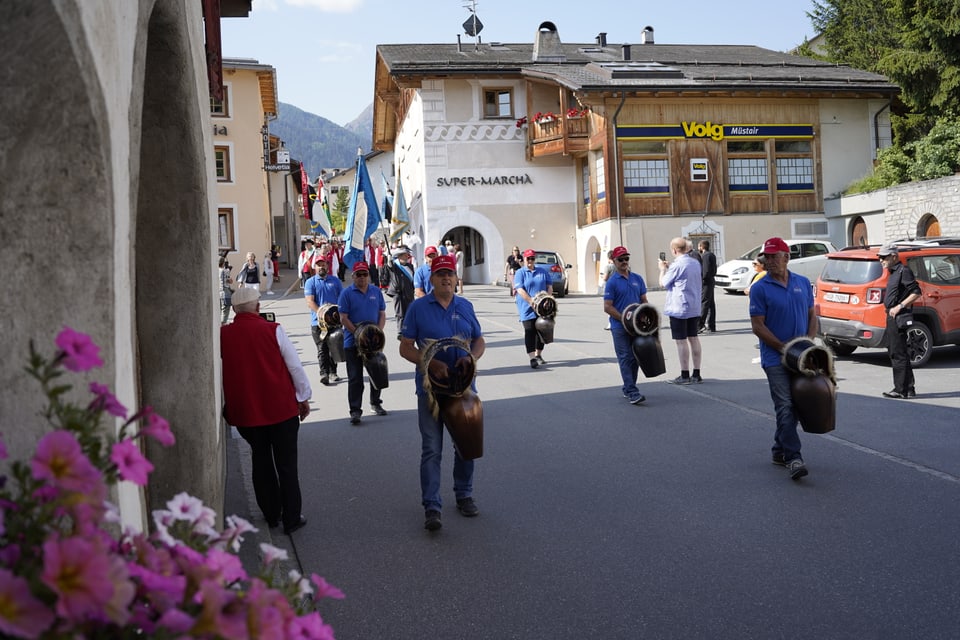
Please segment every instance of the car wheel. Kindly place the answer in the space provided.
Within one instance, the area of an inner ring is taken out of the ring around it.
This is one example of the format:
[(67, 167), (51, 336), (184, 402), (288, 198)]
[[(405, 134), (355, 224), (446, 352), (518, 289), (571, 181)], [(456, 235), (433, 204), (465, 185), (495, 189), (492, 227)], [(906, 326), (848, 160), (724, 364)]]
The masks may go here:
[(857, 348), (857, 346), (838, 342), (830, 339), (824, 339), (824, 344), (837, 356), (850, 356)]
[(917, 368), (921, 367), (928, 363), (931, 357), (933, 344), (932, 335), (928, 327), (921, 322), (915, 321), (908, 330), (906, 334), (907, 349), (910, 359), (912, 367)]

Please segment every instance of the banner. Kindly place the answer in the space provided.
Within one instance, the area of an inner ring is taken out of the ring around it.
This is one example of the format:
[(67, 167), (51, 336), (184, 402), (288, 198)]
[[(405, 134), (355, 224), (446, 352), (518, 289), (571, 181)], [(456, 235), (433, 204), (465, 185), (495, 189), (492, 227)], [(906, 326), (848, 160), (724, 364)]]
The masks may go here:
[(320, 212), (313, 217), (314, 219), (311, 223), (311, 230), (324, 236), (330, 238), (332, 234), (332, 224), (326, 188), (322, 179), (318, 178), (315, 197), (320, 207)]
[(384, 195), (382, 211), (383, 219), (389, 224), (392, 218), (392, 212), (394, 197), (393, 192), (389, 185), (385, 176), (381, 169), (381, 175), (383, 187)]
[(352, 191), (344, 238), (344, 253), (342, 262), (350, 268), (355, 262), (363, 259), (365, 245), (368, 239), (377, 229), (381, 222), (380, 212), (363, 155), (359, 153), (357, 164), (354, 190)]
[(310, 187), (302, 161), (300, 163), (300, 170), (301, 188), (302, 204), (304, 216), (307, 220), (312, 220), (311, 202), (310, 195)]
[(409, 213), (402, 190), (402, 183), (398, 174), (396, 182), (396, 192), (394, 198), (394, 215), (392, 220), (390, 238), (391, 242), (400, 240), (401, 236), (409, 226)]

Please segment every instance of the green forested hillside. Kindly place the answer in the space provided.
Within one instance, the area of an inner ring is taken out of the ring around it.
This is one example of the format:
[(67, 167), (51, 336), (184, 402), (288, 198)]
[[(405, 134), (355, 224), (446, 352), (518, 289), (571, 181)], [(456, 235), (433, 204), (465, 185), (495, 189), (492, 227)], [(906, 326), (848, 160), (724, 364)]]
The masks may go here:
[(292, 105), (280, 102), (278, 119), (270, 123), (270, 132), (283, 140), (293, 159), (302, 161), (311, 179), (315, 179), (322, 168), (351, 167), (355, 161), (358, 147), (363, 148), (364, 152), (369, 152), (369, 137), (364, 137), (346, 129), (320, 116), (306, 112)]

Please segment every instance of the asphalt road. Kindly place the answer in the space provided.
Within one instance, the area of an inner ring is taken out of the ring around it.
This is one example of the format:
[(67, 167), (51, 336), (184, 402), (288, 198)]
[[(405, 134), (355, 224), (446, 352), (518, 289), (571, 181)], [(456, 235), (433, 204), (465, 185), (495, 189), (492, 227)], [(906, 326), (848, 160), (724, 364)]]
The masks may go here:
[[(675, 345), (664, 332), (667, 374), (639, 384), (648, 401), (635, 407), (620, 396), (619, 378), (600, 297), (577, 295), (560, 300), (555, 342), (544, 351), (548, 366), (530, 370), (513, 301), (503, 287), (468, 286), (488, 342), (477, 379), (485, 413), (485, 455), (477, 463), (474, 494), (482, 514), (463, 519), (453, 507), (451, 447), (444, 450), (444, 529), (432, 534), (424, 531), (418, 479), (419, 447), (412, 368), (387, 341), (391, 384), (382, 397), (389, 416), (371, 418), (366, 406), (362, 427), (349, 426), (345, 384), (321, 387), (306, 309), (298, 291), (264, 300), (263, 310), (274, 311), (300, 350), (314, 387), (313, 411), (300, 430), (300, 474), (308, 526), (288, 538), (274, 531), (273, 544), (287, 548), (304, 574), (316, 572), (345, 591), (346, 600), (325, 602), (321, 612), (339, 639), (794, 638), (959, 638), (960, 630), (960, 347), (939, 348), (928, 366), (917, 371), (917, 400), (882, 399), (893, 382), (885, 351), (872, 350), (839, 360), (838, 428), (829, 435), (800, 435), (810, 475), (797, 483), (770, 462), (774, 417), (763, 371), (750, 361), (756, 354), (744, 297), (718, 294), (718, 333), (702, 337), (704, 384), (682, 387), (664, 384), (678, 373)], [(251, 500), (247, 445), (232, 438), (228, 506), (264, 525)], [(662, 309), (663, 292), (651, 292), (649, 300)], [(390, 319), (386, 336), (396, 335)]]

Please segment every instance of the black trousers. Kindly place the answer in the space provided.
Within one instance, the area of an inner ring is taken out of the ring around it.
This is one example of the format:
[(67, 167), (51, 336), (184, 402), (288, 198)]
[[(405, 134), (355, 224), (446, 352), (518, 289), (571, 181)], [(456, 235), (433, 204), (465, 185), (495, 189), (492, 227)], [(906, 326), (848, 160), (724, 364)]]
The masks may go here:
[(888, 352), (891, 361), (893, 372), (894, 390), (901, 393), (915, 389), (915, 379), (907, 348), (906, 331), (898, 330), (895, 319), (888, 314), (886, 328)]
[(535, 319), (521, 321), (524, 328), (524, 341), (527, 354), (538, 351), (542, 351), (545, 346), (539, 334), (535, 328)]
[(716, 331), (716, 307), (714, 294), (716, 285), (712, 282), (704, 282), (702, 286), (702, 293), (701, 298), (702, 310), (699, 328), (706, 328), (711, 331)]
[[(362, 413), (362, 405), (364, 370), (362, 362), (356, 347), (345, 348), (345, 358), (348, 380), (348, 401), (350, 414)], [(370, 406), (376, 406), (381, 404), (381, 391), (370, 384)]]
[(337, 364), (332, 358), (330, 354), (329, 343), (329, 333), (321, 339), (322, 332), (319, 326), (311, 326), (313, 340), (317, 346), (319, 367), (322, 376), (337, 375)]
[(239, 435), (251, 445), (252, 463), (252, 479), (257, 504), (268, 523), (274, 524), (282, 521), (286, 528), (298, 523), (301, 515), (302, 499), (298, 476), (298, 444), (299, 416), (295, 416), (277, 424), (253, 427), (237, 427)]

